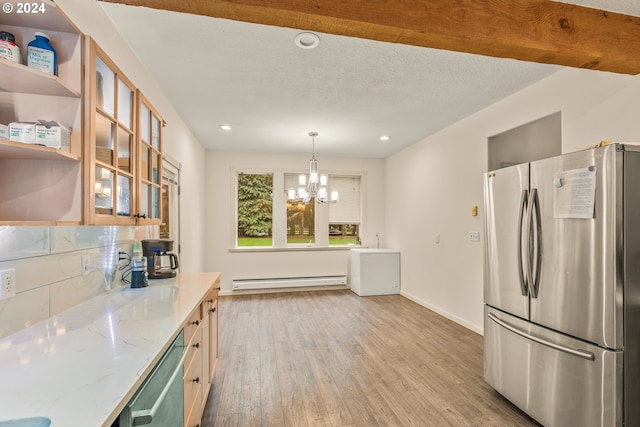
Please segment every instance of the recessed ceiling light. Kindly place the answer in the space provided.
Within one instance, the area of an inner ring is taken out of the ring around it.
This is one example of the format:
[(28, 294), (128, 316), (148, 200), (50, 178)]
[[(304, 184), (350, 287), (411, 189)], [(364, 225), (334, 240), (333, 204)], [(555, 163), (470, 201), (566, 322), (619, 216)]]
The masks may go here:
[(317, 47), (320, 43), (320, 38), (316, 34), (309, 32), (303, 32), (298, 34), (295, 38), (295, 44), (299, 47), (303, 49), (313, 49)]
[(220, 128), (225, 131), (229, 131), (233, 128), (229, 125), (225, 125), (227, 124), (223, 125), (220, 125)]
[(390, 137), (386, 135), (384, 135), (380, 137), (381, 142), (382, 141), (386, 141), (390, 140)]

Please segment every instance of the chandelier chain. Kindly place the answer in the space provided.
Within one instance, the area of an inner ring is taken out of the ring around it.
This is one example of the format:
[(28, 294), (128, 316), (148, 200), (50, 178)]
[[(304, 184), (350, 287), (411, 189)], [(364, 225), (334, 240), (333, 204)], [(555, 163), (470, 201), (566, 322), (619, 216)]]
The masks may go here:
[(315, 137), (318, 136), (318, 132), (309, 132), (309, 136), (313, 137), (312, 138), (312, 158), (315, 159)]

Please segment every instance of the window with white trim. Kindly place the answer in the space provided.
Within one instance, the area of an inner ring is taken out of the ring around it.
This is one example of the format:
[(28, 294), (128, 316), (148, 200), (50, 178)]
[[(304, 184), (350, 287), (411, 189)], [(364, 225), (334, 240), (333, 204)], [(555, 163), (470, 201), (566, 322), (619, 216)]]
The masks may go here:
[(328, 205), (329, 207), (329, 245), (344, 245), (360, 243), (359, 231), (361, 219), (361, 215), (360, 176), (330, 176), (330, 189), (333, 191), (338, 191), (339, 197), (338, 203)]
[(272, 246), (273, 212), (273, 174), (256, 174), (238, 173), (237, 178), (237, 247), (268, 246)]
[[(306, 204), (302, 202), (291, 201), (286, 197), (286, 241), (287, 245), (294, 244), (303, 244), (307, 245), (315, 243), (315, 230), (316, 226), (315, 211), (315, 199), (311, 199), (310, 203)], [(299, 174), (290, 174), (284, 173), (284, 191), (288, 193), (289, 189), (296, 188), (299, 184)]]
[(360, 243), (360, 229), (362, 225), (361, 175), (328, 175), (328, 192), (337, 191), (339, 195), (338, 203), (317, 204), (314, 199), (307, 203), (288, 200), (288, 190), (299, 187), (299, 173), (291, 173), (279, 171), (262, 173), (235, 172), (236, 188), (236, 248), (262, 246), (278, 248), (302, 246), (306, 248), (311, 247), (346, 246)]

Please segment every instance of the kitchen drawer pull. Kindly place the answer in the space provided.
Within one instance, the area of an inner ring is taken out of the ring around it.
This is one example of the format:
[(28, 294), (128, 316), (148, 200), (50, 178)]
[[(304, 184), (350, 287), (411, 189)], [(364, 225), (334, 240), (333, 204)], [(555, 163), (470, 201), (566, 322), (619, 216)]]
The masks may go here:
[(214, 299), (210, 299), (206, 301), (209, 303), (213, 303), (214, 301)]
[(215, 313), (216, 312), (216, 308), (215, 307), (211, 309), (210, 310), (211, 313)]
[(194, 349), (195, 348), (199, 348), (200, 347), (200, 343), (197, 343), (193, 344)]
[(192, 381), (198, 383), (199, 383), (200, 380), (199, 377), (197, 377)]
[(198, 321), (200, 320), (195, 320), (197, 321), (193, 321), (192, 324), (198, 326), (200, 322)]

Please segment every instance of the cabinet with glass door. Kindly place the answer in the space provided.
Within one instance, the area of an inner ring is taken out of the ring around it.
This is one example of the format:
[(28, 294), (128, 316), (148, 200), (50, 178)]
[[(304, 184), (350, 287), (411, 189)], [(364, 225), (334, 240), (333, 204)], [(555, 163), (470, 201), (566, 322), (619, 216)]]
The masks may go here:
[(139, 223), (149, 225), (161, 225), (162, 201), (161, 193), (162, 187), (162, 130), (164, 123), (159, 114), (139, 90), (137, 94), (138, 104), (138, 152), (139, 156), (138, 185), (139, 192), (138, 196), (137, 215)]
[(85, 43), (87, 47), (86, 79), (85, 124), (87, 131), (85, 144), (85, 204), (86, 208), (85, 221), (90, 224), (134, 224), (135, 170), (134, 132), (135, 126), (135, 87), (94, 41), (89, 38)]
[(88, 224), (122, 224), (155, 225), (161, 223), (162, 131), (163, 121), (159, 114), (98, 45), (90, 37), (86, 42), (88, 54), (86, 68), (89, 77), (86, 81), (85, 118), (87, 132), (85, 174), (85, 194), (87, 194), (85, 218)]

